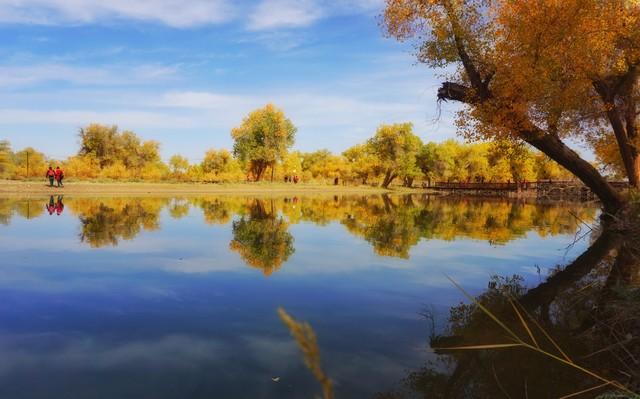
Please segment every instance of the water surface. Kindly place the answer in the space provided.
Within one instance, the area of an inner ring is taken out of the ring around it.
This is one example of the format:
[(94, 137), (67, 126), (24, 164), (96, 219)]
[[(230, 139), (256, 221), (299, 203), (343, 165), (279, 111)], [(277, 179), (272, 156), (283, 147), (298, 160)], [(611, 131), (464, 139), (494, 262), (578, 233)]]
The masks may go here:
[(524, 285), (532, 287), (544, 280), (550, 270), (575, 258), (587, 247), (588, 240), (575, 240), (587, 231), (583, 224), (595, 221), (597, 209), (581, 204), (541, 204), (504, 200), (439, 198), (423, 196), (340, 196), (318, 195), (290, 197), (155, 197), (133, 198), (41, 197), (0, 199), (0, 397), (15, 398), (290, 398), (313, 397), (321, 390), (305, 367), (297, 347), (275, 311), (281, 306), (298, 319), (308, 321), (316, 330), (325, 368), (335, 381), (338, 398), (370, 397), (393, 389), (405, 375), (436, 356), (430, 351), (428, 338), (433, 326), (421, 314), (434, 314), (435, 331), (442, 329), (452, 307), (464, 298), (447, 276), (475, 294), (482, 292), (492, 276), (522, 275)]

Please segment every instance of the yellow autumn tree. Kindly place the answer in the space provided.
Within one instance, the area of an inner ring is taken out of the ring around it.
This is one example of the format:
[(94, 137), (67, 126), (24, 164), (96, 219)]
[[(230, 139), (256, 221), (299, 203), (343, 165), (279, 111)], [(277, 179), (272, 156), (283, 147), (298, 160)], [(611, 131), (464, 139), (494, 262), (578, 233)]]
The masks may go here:
[(237, 160), (232, 155), (230, 152), (224, 149), (220, 150), (210, 149), (206, 154), (201, 166), (203, 174), (202, 179), (207, 182), (222, 182), (239, 181), (245, 176)]
[(169, 163), (171, 174), (174, 179), (181, 180), (185, 180), (187, 177), (187, 172), (189, 168), (189, 163), (188, 159), (178, 154), (175, 154), (170, 158)]
[(12, 173), (15, 166), (13, 162), (13, 152), (12, 154), (10, 143), (3, 139), (0, 143), (0, 178), (5, 178), (9, 177)]
[(272, 104), (268, 104), (264, 107), (253, 111), (242, 121), (241, 125), (232, 129), (231, 135), (234, 140), (233, 154), (242, 162), (247, 162), (252, 176), (258, 181), (262, 178), (266, 169), (270, 167), (274, 178), (275, 164), (283, 159), (289, 148), (294, 144), (296, 128), (291, 121), (285, 116), (284, 112)]
[(411, 123), (398, 123), (396, 124), (383, 124), (379, 126), (375, 134), (366, 144), (370, 146), (372, 154), (378, 159), (384, 171), (384, 178), (381, 186), (387, 188), (396, 177), (416, 177), (420, 172), (417, 166), (417, 156), (422, 145), (420, 138), (413, 133), (413, 127)]
[(640, 176), (638, 149), (633, 143), (637, 136), (638, 84), (640, 61), (640, 2), (624, 0), (537, 0), (386, 0), (384, 23), (387, 33), (399, 39), (416, 40), (419, 60), (432, 67), (446, 67), (453, 71), (438, 90), (439, 100), (465, 103), (459, 121), (463, 133), (472, 138), (507, 139), (527, 142), (567, 169), (595, 192), (607, 210), (614, 212), (625, 206), (626, 201), (591, 164), (566, 145), (565, 138), (583, 139), (604, 129), (613, 132), (630, 183), (638, 188)]
[(342, 153), (343, 156), (350, 166), (351, 171), (351, 175), (354, 179), (358, 179), (363, 184), (367, 184), (369, 179), (378, 176), (382, 171), (382, 167), (377, 157), (373, 153), (371, 147), (366, 144), (358, 144), (349, 148)]
[[(27, 179), (37, 177), (44, 177), (47, 165), (47, 160), (45, 155), (31, 147), (28, 147), (15, 153), (14, 158), (14, 162), (13, 177), (19, 179)], [(58, 164), (54, 165), (54, 167)]]

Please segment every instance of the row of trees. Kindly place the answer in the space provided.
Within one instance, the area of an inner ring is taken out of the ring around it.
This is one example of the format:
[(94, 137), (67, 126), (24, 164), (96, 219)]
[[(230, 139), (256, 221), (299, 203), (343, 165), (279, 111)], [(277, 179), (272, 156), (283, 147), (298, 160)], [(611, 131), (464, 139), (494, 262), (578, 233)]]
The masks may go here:
[(249, 114), (231, 134), (235, 141), (233, 152), (223, 149), (210, 149), (201, 162), (193, 163), (181, 155), (173, 155), (167, 164), (161, 160), (158, 142), (141, 140), (133, 131), (120, 131), (117, 127), (93, 124), (81, 129), (79, 133), (80, 149), (76, 155), (60, 162), (47, 159), (44, 154), (31, 148), (14, 153), (7, 142), (0, 143), (0, 177), (18, 179), (41, 176), (48, 163), (61, 164), (70, 178), (156, 181), (167, 180), (190, 182), (232, 182), (267, 178), (280, 180), (287, 176), (299, 176), (303, 181), (328, 182), (342, 181), (357, 184), (378, 184), (387, 187), (394, 182), (411, 187), (417, 179), (429, 184), (434, 181), (461, 182), (516, 182), (543, 179), (568, 179), (571, 175), (544, 155), (534, 153), (526, 147), (509, 142), (465, 144), (450, 140), (440, 143), (429, 142), (424, 144), (414, 132), (411, 123), (381, 125), (371, 139), (348, 149), (341, 154), (334, 154), (325, 149), (312, 152), (289, 151), (294, 142), (296, 128), (281, 110), (270, 104)]
[(404, 186), (413, 186), (415, 178), (421, 179), (431, 185), (432, 181), (479, 182), (518, 182), (547, 179), (569, 179), (572, 175), (542, 154), (536, 154), (526, 147), (506, 141), (487, 143), (464, 144), (451, 140), (440, 143), (429, 142), (425, 144), (413, 133), (411, 123), (384, 125), (379, 127), (374, 137), (362, 144), (352, 147), (343, 153), (349, 167), (349, 172), (358, 177), (365, 183), (371, 178), (381, 177), (381, 185), (386, 188), (398, 177)]
[(30, 147), (28, 147), (20, 151), (12, 152), (9, 141), (0, 141), (0, 178), (24, 179), (36, 176), (43, 176), (47, 160), (44, 154)]

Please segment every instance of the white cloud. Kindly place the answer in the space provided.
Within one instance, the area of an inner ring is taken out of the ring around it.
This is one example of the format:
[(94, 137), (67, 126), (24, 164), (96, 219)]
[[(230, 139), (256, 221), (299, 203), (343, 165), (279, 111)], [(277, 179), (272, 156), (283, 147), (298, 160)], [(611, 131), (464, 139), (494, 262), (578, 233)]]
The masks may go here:
[(0, 22), (11, 23), (50, 24), (54, 25), (101, 22), (106, 19), (129, 19), (158, 22), (175, 27), (187, 27), (221, 23), (229, 20), (232, 16), (230, 5), (226, 0), (139, 0), (133, 1), (127, 0), (0, 0)]
[[(187, 68), (182, 66), (174, 71), (170, 65), (104, 65), (97, 68), (67, 64), (25, 66), (21, 68), (0, 67), (0, 87), (9, 85), (29, 86), (28, 90), (0, 90), (0, 128), (11, 133), (6, 137), (17, 145), (28, 145), (27, 141), (11, 131), (37, 131), (40, 126), (49, 124), (69, 140), (55, 152), (65, 153), (64, 148), (74, 148), (75, 132), (78, 127), (90, 122), (116, 124), (162, 142), (165, 157), (176, 151), (193, 158), (201, 157), (201, 147), (197, 140), (207, 140), (209, 146), (228, 147), (232, 144), (228, 132), (252, 110), (271, 102), (282, 108), (298, 128), (296, 148), (306, 150), (325, 147), (338, 152), (371, 136), (379, 124), (412, 121), (417, 134), (425, 140), (440, 140), (452, 137), (455, 130), (452, 119), (456, 107), (446, 106), (437, 124), (433, 121), (438, 114), (435, 94), (439, 83), (427, 69), (410, 65), (410, 56), (370, 58), (364, 55), (357, 59), (363, 70), (335, 77), (282, 85), (268, 84), (219, 90), (211, 84), (194, 85), (184, 73)], [(37, 83), (61, 80), (73, 83), (54, 91), (45, 86), (39, 90)]]
[(0, 118), (3, 124), (48, 124), (65, 125), (75, 127), (83, 126), (89, 123), (115, 124), (129, 128), (187, 128), (198, 125), (192, 118), (158, 112), (142, 111), (95, 111), (73, 110), (42, 110), (20, 109), (6, 109), (0, 109)]
[(299, 48), (304, 45), (307, 41), (306, 37), (298, 31), (286, 30), (264, 30), (259, 32), (251, 31), (250, 34), (238, 38), (236, 43), (243, 44), (248, 43), (261, 45), (271, 51), (278, 52), (287, 52)]
[(60, 64), (39, 64), (27, 66), (0, 66), (0, 87), (25, 86), (45, 82), (58, 81), (82, 85), (106, 85), (131, 84), (149, 82), (154, 82), (174, 77), (177, 71), (175, 67), (162, 65), (152, 65), (124, 66), (110, 65), (99, 67), (83, 67)]
[(24, 335), (4, 335), (0, 336), (0, 348), (6, 359), (12, 359), (0, 365), (0, 375), (5, 376), (9, 373), (32, 368), (41, 369), (43, 365), (57, 369), (101, 370), (127, 366), (132, 364), (150, 370), (161, 368), (174, 370), (189, 369), (197, 365), (214, 362), (223, 363), (231, 354), (225, 343), (210, 337), (206, 338), (186, 335), (169, 335), (147, 340), (131, 341), (120, 343), (111, 343), (83, 336), (63, 337), (56, 334), (47, 334), (48, 338), (59, 344), (51, 350), (41, 352), (30, 350), (28, 343), (43, 336)]
[(281, 28), (291, 28), (308, 26), (323, 17), (324, 11), (318, 4), (311, 0), (262, 0), (249, 16), (248, 27), (251, 30), (261, 30)]
[(249, 30), (263, 30), (283, 28), (292, 28), (309, 26), (320, 19), (328, 16), (370, 12), (382, 10), (384, 0), (262, 0), (254, 7), (235, 3), (229, 0), (133, 0), (0, 0), (0, 23), (9, 23), (55, 25), (103, 23), (121, 20), (134, 20), (155, 22), (179, 28), (218, 24), (230, 21), (243, 12), (248, 15), (246, 26)]
[(384, 0), (262, 0), (249, 16), (248, 26), (249, 30), (262, 30), (284, 28), (292, 28), (305, 27), (310, 25), (322, 18), (337, 15), (344, 15), (362, 13), (369, 13), (382, 10), (384, 4)]
[(164, 94), (163, 98), (160, 105), (170, 107), (201, 109), (221, 109), (246, 105), (256, 103), (256, 99), (248, 96), (233, 95), (210, 92), (188, 91), (180, 91), (178, 92), (171, 92)]

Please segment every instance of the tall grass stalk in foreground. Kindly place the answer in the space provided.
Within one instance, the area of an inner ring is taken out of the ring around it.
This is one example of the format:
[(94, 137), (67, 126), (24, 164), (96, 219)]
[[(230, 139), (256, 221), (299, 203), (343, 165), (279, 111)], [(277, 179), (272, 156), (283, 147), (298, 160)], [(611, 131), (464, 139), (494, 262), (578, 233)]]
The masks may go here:
[[(627, 398), (640, 399), (640, 396), (616, 380), (608, 379), (574, 362), (549, 334), (521, 304), (511, 297), (509, 301), (519, 321), (526, 333), (525, 339), (519, 336), (493, 313), (467, 292), (451, 278), (446, 277), (471, 301), (508, 334), (510, 342), (439, 348), (432, 348), (436, 350), (481, 350), (502, 349), (519, 347), (531, 350), (583, 373), (598, 381), (598, 385), (565, 395), (558, 399), (569, 399), (601, 389), (609, 387), (616, 390), (597, 397), (600, 399)], [(287, 326), (303, 354), (305, 364), (322, 386), (324, 399), (334, 399), (333, 386), (332, 381), (322, 369), (320, 359), (320, 352), (314, 330), (307, 322), (298, 322), (283, 309), (279, 308), (278, 313), (282, 321)], [(536, 338), (534, 333), (537, 329), (556, 350), (557, 354), (541, 348), (542, 337)]]
[[(527, 334), (527, 338), (523, 338), (518, 335), (503, 322), (493, 313), (483, 305), (474, 297), (468, 293), (458, 284), (454, 280), (447, 276), (448, 279), (471, 301), (499, 326), (506, 332), (511, 342), (440, 348), (432, 348), (442, 350), (478, 350), (499, 349), (519, 347), (531, 350), (575, 369), (599, 381), (599, 384), (593, 387), (566, 395), (559, 399), (567, 399), (605, 387), (612, 387), (626, 394), (635, 399), (640, 399), (640, 396), (622, 384), (615, 380), (608, 379), (586, 368), (579, 365), (572, 360), (532, 316), (514, 299), (509, 300), (517, 317)], [(559, 353), (555, 353), (542, 349), (531, 328), (524, 316), (539, 330)]]
[(326, 374), (321, 367), (320, 352), (314, 330), (307, 322), (298, 322), (286, 312), (283, 308), (278, 308), (278, 315), (289, 330), (303, 354), (306, 367), (310, 370), (316, 379), (320, 382), (323, 393), (323, 399), (334, 399), (333, 384), (331, 380)]

